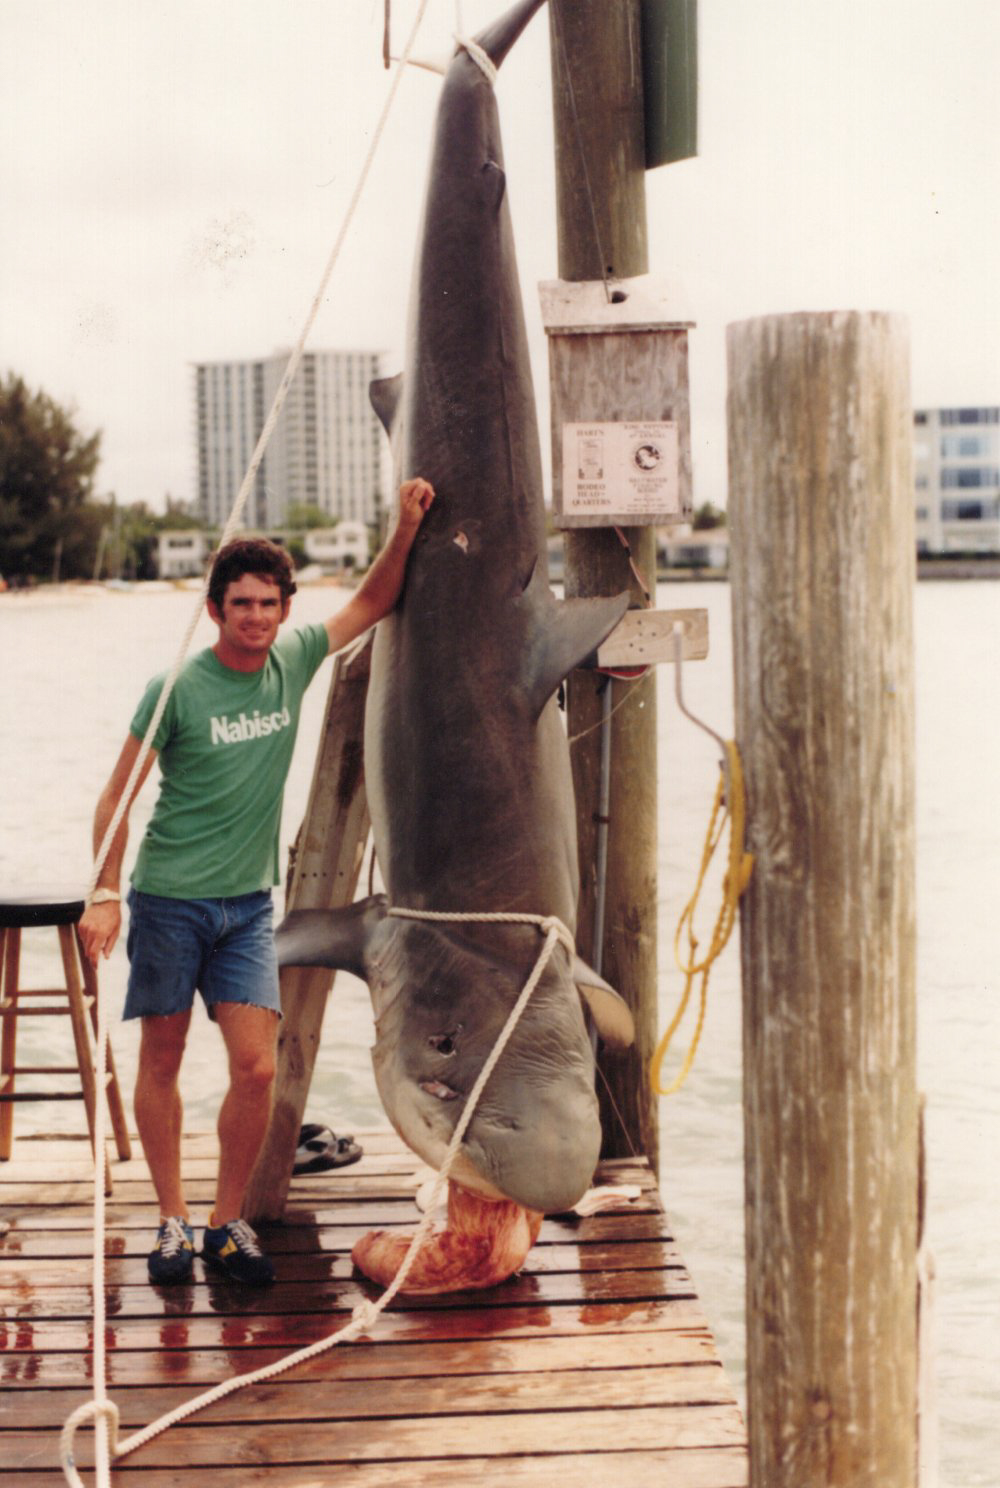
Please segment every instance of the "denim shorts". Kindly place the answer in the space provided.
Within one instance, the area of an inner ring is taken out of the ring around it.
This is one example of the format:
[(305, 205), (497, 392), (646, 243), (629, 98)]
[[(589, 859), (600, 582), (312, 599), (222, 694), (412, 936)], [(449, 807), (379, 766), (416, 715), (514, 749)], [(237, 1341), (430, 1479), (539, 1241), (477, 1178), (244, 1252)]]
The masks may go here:
[(260, 891), (232, 898), (206, 899), (177, 899), (144, 893), (132, 888), (128, 894), (130, 917), (127, 942), (130, 970), (123, 1019), (176, 1014), (191, 1009), (196, 989), (200, 992), (211, 1017), (215, 1005), (222, 1002), (258, 1006), (280, 1012), (277, 960), (272, 927), (272, 903), (270, 891)]

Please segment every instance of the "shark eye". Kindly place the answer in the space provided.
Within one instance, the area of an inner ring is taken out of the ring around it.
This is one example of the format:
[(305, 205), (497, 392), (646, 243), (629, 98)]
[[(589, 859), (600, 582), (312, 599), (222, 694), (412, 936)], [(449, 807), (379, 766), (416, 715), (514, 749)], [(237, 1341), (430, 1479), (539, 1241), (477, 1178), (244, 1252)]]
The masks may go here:
[(433, 1035), (428, 1038), (428, 1045), (441, 1055), (450, 1056), (456, 1052), (454, 1036), (451, 1032), (439, 1035)]

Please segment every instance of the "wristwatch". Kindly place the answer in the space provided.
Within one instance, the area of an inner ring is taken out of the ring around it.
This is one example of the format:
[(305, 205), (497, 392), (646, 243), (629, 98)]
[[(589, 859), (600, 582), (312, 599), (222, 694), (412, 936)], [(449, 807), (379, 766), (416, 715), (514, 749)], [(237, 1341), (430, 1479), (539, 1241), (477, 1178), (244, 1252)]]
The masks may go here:
[(109, 902), (120, 902), (121, 896), (119, 892), (113, 889), (105, 887), (99, 887), (90, 895), (89, 904), (96, 905)]

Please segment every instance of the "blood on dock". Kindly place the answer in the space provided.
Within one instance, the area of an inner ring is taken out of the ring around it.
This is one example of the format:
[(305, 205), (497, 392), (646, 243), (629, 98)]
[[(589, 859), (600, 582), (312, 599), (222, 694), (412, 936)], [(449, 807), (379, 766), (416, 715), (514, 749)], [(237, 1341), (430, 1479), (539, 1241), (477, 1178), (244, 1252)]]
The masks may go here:
[[(302, 1488), (348, 1482), (355, 1488), (413, 1485), (606, 1485), (627, 1475), (680, 1488), (743, 1488), (749, 1477), (742, 1417), (644, 1158), (602, 1163), (596, 1182), (641, 1190), (597, 1214), (548, 1217), (520, 1275), (490, 1290), (393, 1302), (368, 1337), (338, 1346), (278, 1377), (234, 1392), (144, 1444), (112, 1467), (112, 1482), (154, 1488), (210, 1480), (220, 1488)], [(369, 1228), (414, 1225), (417, 1161), (390, 1132), (364, 1132), (362, 1160), (351, 1167), (293, 1179), (283, 1222), (260, 1227), (279, 1279), (267, 1291), (242, 1291), (208, 1273), (198, 1258), (192, 1284), (156, 1289), (145, 1274), (157, 1204), (143, 1159), (116, 1164), (106, 1227), (107, 1379), (123, 1438), (233, 1374), (249, 1373), (333, 1332), (376, 1290), (352, 1271), (350, 1247)], [(58, 1434), (68, 1414), (92, 1395), (92, 1184), (87, 1139), (25, 1136), (0, 1174), (0, 1199), (6, 1227), (0, 1238), (0, 1370), (7, 1406), (0, 1419), (1, 1459), (23, 1488), (51, 1488), (65, 1481), (59, 1467)], [(218, 1156), (215, 1135), (195, 1134), (183, 1141), (184, 1188), (207, 1214)], [(85, 1427), (76, 1436), (79, 1469), (90, 1482), (94, 1433)]]

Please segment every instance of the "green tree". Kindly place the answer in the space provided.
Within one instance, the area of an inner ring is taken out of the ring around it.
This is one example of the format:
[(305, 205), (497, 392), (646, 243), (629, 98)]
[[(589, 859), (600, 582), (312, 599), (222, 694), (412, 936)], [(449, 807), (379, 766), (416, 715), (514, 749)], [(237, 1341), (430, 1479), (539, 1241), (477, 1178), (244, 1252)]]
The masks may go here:
[(727, 512), (706, 501), (694, 511), (692, 522), (692, 530), (696, 531), (709, 530), (727, 526)]
[(172, 497), (168, 492), (165, 497), (166, 505), (165, 512), (155, 518), (156, 531), (173, 530), (205, 530), (209, 524), (193, 509), (192, 504)]
[(331, 528), (337, 525), (338, 518), (324, 511), (313, 503), (295, 502), (288, 506), (284, 525), (291, 531), (300, 531), (321, 528)]
[(50, 578), (57, 567), (62, 576), (85, 574), (93, 563), (100, 530), (100, 514), (88, 506), (99, 460), (100, 432), (86, 437), (75, 427), (70, 413), (42, 391), (31, 392), (21, 378), (11, 373), (0, 384), (0, 571), (4, 574)]

